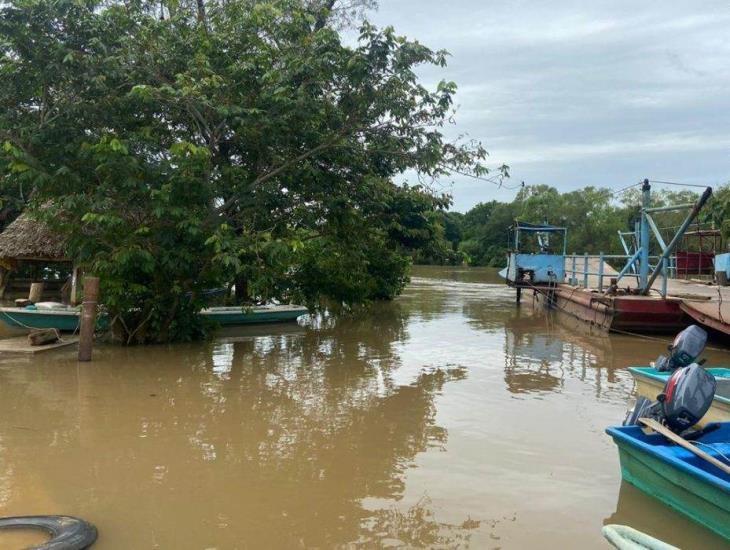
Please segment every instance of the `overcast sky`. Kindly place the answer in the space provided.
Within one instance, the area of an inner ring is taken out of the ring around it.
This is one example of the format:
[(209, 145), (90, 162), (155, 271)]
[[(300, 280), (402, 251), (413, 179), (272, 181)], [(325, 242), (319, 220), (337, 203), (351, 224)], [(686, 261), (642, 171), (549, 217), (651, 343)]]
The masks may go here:
[[(451, 133), (466, 133), (484, 143), (494, 164), (511, 165), (509, 185), (546, 183), (564, 191), (591, 185), (622, 188), (644, 178), (714, 185), (730, 181), (730, 1), (679, 1), (511, 1), (491, 2), (483, 0), (381, 0), (380, 9), (368, 17), (379, 26), (393, 25), (398, 32), (436, 49), (446, 48), (452, 55), (448, 68), (423, 71), (424, 81), (453, 80), (459, 85), (457, 123)], [(457, 177), (452, 188), (456, 210), (465, 210), (479, 202), (493, 199), (510, 200), (516, 192)]]

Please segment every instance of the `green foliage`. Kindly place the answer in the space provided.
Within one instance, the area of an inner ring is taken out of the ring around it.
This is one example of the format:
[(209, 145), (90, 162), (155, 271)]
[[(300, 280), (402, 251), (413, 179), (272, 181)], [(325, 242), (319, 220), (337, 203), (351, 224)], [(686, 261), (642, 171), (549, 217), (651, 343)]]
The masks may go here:
[[(639, 190), (632, 189), (621, 195), (621, 201), (617, 202), (609, 189), (589, 187), (561, 194), (554, 188), (543, 185), (523, 187), (511, 203), (492, 202), (479, 204), (463, 215), (461, 226), (462, 238), (457, 245), (470, 265), (503, 266), (508, 248), (507, 229), (515, 219), (536, 223), (547, 222), (568, 228), (568, 252), (597, 254), (601, 252), (608, 254), (624, 254), (617, 235), (617, 231), (632, 231), (640, 210), (641, 194)], [(723, 229), (726, 243), (730, 233), (730, 186), (723, 186), (716, 190), (713, 197), (698, 217), (698, 223)], [(696, 202), (699, 195), (692, 191), (669, 191), (661, 190), (652, 190), (652, 206), (661, 206)], [(668, 212), (655, 215), (667, 243), (687, 214), (686, 210), (675, 212)]]
[(436, 231), (432, 240), (425, 246), (419, 249), (414, 256), (415, 260), (419, 263), (427, 263), (443, 265), (463, 265), (466, 261), (466, 256), (459, 248), (459, 244), (463, 238), (463, 214), (456, 212), (449, 212), (441, 210), (433, 214)]
[[(407, 170), (432, 179), (457, 171), (481, 175), (487, 170), (480, 164), (486, 153), (479, 143), (447, 143), (440, 129), (453, 114), (454, 82), (443, 82), (428, 90), (415, 75), (421, 65), (444, 66), (447, 54), (363, 22), (356, 46), (343, 45), (337, 30), (344, 17), (336, 2), (295, 0), (187, 2), (80, 2), (73, 0), (13, 0), (0, 10), (0, 123), (2, 191), (5, 198), (16, 197), (69, 239), (71, 252), (85, 268), (101, 277), (104, 301), (128, 343), (195, 338), (203, 331), (194, 313), (203, 305), (202, 289), (236, 283), (242, 297), (287, 300), (295, 296), (312, 304), (324, 296), (349, 305), (397, 295), (405, 284), (409, 259), (416, 249), (427, 247), (440, 235), (447, 198), (436, 196), (426, 188), (395, 185), (393, 181)], [(348, 4), (356, 9), (372, 2)]]
[(711, 223), (717, 228), (721, 230), (723, 243), (724, 241), (724, 251), (730, 251), (730, 185), (725, 185), (714, 192), (713, 196), (704, 212), (702, 214), (702, 218), (706, 221)]
[(507, 243), (507, 230), (516, 217), (518, 212), (516, 203), (500, 203), (493, 201), (488, 203), (480, 203), (464, 215), (464, 240), (461, 247), (471, 265), (478, 265), (503, 266)]

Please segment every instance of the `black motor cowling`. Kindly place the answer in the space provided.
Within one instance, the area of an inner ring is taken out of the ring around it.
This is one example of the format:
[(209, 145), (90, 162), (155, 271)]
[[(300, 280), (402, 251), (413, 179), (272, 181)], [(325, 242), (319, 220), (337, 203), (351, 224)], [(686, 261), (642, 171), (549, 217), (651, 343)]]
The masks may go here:
[(658, 371), (670, 372), (678, 368), (685, 367), (695, 362), (704, 349), (706, 344), (708, 335), (706, 331), (697, 325), (692, 325), (679, 333), (675, 338), (672, 344), (668, 348), (669, 352), (669, 356), (660, 356), (656, 361), (655, 366)]
[(665, 425), (676, 433), (684, 435), (706, 414), (712, 404), (716, 388), (716, 379), (698, 364), (694, 363), (686, 367), (676, 370), (667, 381), (662, 393), (657, 396), (657, 400), (653, 402), (645, 397), (639, 397), (633, 409), (629, 411), (624, 421), (624, 425), (639, 425), (639, 418), (652, 418)]
[(658, 396), (661, 406), (665, 424), (674, 431), (679, 433), (692, 427), (706, 414), (712, 404), (717, 384), (715, 378), (698, 364), (694, 363), (686, 367), (676, 370), (666, 383), (663, 393)]

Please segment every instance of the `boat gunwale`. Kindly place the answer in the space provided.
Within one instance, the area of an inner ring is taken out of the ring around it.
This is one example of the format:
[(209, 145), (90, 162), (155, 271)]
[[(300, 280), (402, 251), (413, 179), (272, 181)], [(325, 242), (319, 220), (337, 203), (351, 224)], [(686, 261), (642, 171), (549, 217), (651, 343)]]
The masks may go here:
[(30, 309), (15, 307), (4, 307), (0, 307), (0, 312), (8, 314), (29, 314), (33, 315), (38, 314), (47, 315), (45, 314), (58, 315), (75, 316), (77, 317), (81, 314), (80, 309), (68, 308), (70, 309)]
[(305, 306), (287, 305), (270, 305), (268, 306), (217, 306), (200, 309), (200, 315), (216, 315), (239, 314), (289, 313), (297, 312), (301, 312), (302, 316), (310, 311)]
[[(621, 442), (648, 454), (662, 462), (683, 471), (683, 472), (712, 486), (720, 490), (730, 494), (730, 481), (726, 481), (720, 477), (695, 466), (673, 455), (664, 454), (658, 451), (657, 447), (666, 448), (672, 448), (671, 444), (658, 446), (649, 444), (631, 434), (638, 432), (645, 435), (646, 437), (660, 440), (665, 437), (657, 433), (649, 434), (645, 434), (640, 426), (614, 426), (606, 428), (606, 433), (612, 437), (618, 446), (620, 441)], [(730, 511), (730, 506), (727, 507), (728, 511)]]

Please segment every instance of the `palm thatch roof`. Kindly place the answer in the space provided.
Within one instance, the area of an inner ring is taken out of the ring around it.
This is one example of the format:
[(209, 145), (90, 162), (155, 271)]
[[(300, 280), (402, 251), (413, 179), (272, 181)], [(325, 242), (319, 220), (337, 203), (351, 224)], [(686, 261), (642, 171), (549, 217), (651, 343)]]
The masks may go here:
[(31, 218), (28, 214), (24, 213), (11, 223), (0, 235), (0, 259), (13, 260), (58, 261), (70, 261), (66, 253), (66, 244), (64, 239), (52, 230), (44, 223)]

